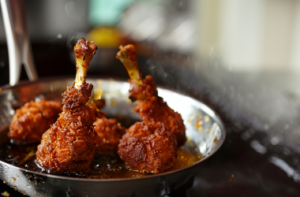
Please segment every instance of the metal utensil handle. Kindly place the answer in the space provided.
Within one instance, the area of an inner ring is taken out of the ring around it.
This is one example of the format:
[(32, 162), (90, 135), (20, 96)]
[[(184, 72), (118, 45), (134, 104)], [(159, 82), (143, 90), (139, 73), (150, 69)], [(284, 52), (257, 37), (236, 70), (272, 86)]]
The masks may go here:
[(27, 32), (26, 21), (26, 17), (24, 7), (24, 0), (0, 0), (1, 4), (2, 11), (7, 42), (9, 54), (10, 70), (10, 85), (15, 85), (19, 81), (22, 62), (25, 66), (25, 69), (28, 76), (31, 81), (39, 78), (35, 69), (34, 63), (31, 51), (30, 43)]

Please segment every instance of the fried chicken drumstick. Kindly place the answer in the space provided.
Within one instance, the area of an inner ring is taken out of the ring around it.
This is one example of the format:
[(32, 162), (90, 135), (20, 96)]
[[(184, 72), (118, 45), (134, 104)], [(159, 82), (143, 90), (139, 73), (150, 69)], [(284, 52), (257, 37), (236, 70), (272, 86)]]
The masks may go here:
[(117, 54), (117, 58), (120, 59), (126, 68), (130, 77), (129, 81), (131, 85), (129, 92), (131, 98), (137, 99), (138, 102), (134, 110), (140, 114), (142, 122), (138, 122), (129, 128), (120, 141), (118, 154), (120, 155), (120, 158), (126, 162), (132, 170), (136, 170), (141, 172), (154, 173), (162, 172), (172, 167), (176, 160), (177, 154), (177, 146), (181, 146), (186, 141), (185, 132), (185, 127), (181, 115), (173, 110), (164, 102), (162, 98), (158, 96), (157, 88), (151, 76), (148, 76), (143, 80), (138, 68), (137, 61), (137, 56), (133, 45), (127, 45), (126, 47), (120, 46), (120, 50)]
[(58, 119), (46, 133), (42, 137), (41, 143), (38, 147), (36, 156), (37, 158), (37, 162), (40, 166), (48, 171), (63, 173), (64, 172), (78, 172), (85, 171), (89, 166), (94, 156), (96, 146), (95, 139), (97, 136), (93, 124), (97, 117), (101, 117), (102, 113), (92, 104), (88, 102), (93, 88), (92, 84), (86, 82), (86, 73), (90, 62), (97, 49), (96, 45), (92, 42), (87, 41), (83, 38), (81, 38), (74, 47), (74, 51), (76, 59), (76, 68), (77, 70), (76, 79), (72, 86), (67, 88), (63, 95), (62, 107), (63, 111)]
[(157, 87), (151, 76), (149, 75), (142, 79), (142, 75), (140, 74), (137, 62), (137, 57), (134, 45), (127, 45), (125, 47), (120, 45), (120, 50), (117, 54), (117, 58), (124, 64), (130, 77), (129, 81), (131, 85), (129, 92), (131, 98), (138, 99), (137, 104), (135, 107), (135, 111), (139, 113), (140, 116), (143, 121), (157, 122), (161, 122), (176, 136), (177, 142), (178, 147), (182, 146), (186, 141), (185, 128), (181, 115), (169, 107), (166, 102), (164, 102), (162, 98), (158, 96)]
[(58, 115), (61, 111), (61, 103), (57, 101), (50, 101), (42, 100), (37, 102), (31, 101), (27, 103), (19, 109), (16, 112), (12, 119), (9, 130), (8, 135), (9, 138), (13, 139), (14, 142), (19, 143), (26, 143), (39, 142), (44, 132), (50, 128), (50, 125), (54, 123), (58, 117)]

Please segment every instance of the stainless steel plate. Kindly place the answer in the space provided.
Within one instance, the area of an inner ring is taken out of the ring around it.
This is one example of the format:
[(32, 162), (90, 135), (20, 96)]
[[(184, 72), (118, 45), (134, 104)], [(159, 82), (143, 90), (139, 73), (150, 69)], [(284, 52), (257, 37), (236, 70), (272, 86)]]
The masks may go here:
[[(17, 167), (0, 160), (0, 178), (8, 184), (24, 194), (31, 196), (162, 196), (181, 187), (184, 183), (196, 173), (200, 164), (215, 153), (221, 146), (225, 138), (225, 129), (220, 119), (214, 111), (199, 101), (187, 96), (162, 88), (158, 88), (159, 95), (163, 97), (170, 107), (179, 112), (182, 116), (187, 129), (186, 133), (190, 142), (184, 146), (189, 149), (189, 144), (194, 144), (196, 148), (196, 152), (200, 152), (203, 157), (200, 161), (182, 169), (139, 178), (123, 179), (97, 179), (77, 178), (40, 173)], [(54, 79), (46, 79), (31, 83), (25, 83), (11, 87), (2, 87), (2, 91), (0, 94), (0, 143), (6, 140), (7, 129), (15, 112), (14, 105), (21, 105), (36, 98), (43, 97), (50, 99), (61, 99), (61, 94), (66, 88), (66, 86), (71, 86), (74, 79), (68, 78), (56, 78)], [(103, 91), (102, 97), (106, 100), (106, 105), (102, 110), (109, 116), (126, 116), (135, 119), (139, 119), (139, 116), (133, 112), (134, 105), (128, 98), (128, 93), (129, 85), (127, 82), (103, 79), (88, 79), (87, 81), (94, 85), (94, 93), (97, 94), (97, 90), (102, 89)]]

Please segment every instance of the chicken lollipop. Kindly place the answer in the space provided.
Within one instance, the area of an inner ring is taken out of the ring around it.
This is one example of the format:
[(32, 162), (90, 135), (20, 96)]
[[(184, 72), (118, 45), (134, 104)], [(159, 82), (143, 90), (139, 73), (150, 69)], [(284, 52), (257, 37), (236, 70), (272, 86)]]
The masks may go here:
[(118, 152), (122, 160), (123, 160), (129, 165), (132, 170), (136, 170), (142, 172), (153, 173), (157, 173), (162, 172), (172, 167), (176, 160), (177, 154), (177, 147), (176, 138), (162, 123), (156, 122), (137, 122), (132, 126), (128, 129), (126, 133), (120, 141), (119, 148)]
[(122, 127), (120, 123), (118, 123), (116, 119), (108, 119), (105, 117), (101, 117), (103, 118), (97, 118), (96, 122), (94, 122), (95, 128), (96, 133), (98, 134), (98, 138), (96, 140), (96, 153), (98, 153), (102, 155), (111, 155), (117, 153), (118, 149), (118, 145), (121, 138), (125, 132), (125, 128)]
[(26, 143), (39, 142), (44, 132), (50, 128), (50, 125), (54, 123), (58, 117), (58, 115), (61, 111), (61, 106), (60, 102), (56, 101), (50, 101), (42, 100), (37, 102), (31, 101), (27, 103), (19, 109), (16, 112), (12, 119), (9, 130), (8, 135), (9, 138), (13, 139), (14, 142), (21, 143)]
[(127, 45), (124, 47), (120, 45), (120, 50), (117, 54), (117, 58), (123, 63), (127, 70), (130, 77), (129, 81), (131, 85), (131, 87), (129, 91), (130, 97), (138, 100), (137, 104), (135, 107), (135, 111), (139, 113), (140, 116), (143, 121), (158, 122), (162, 123), (176, 136), (177, 142), (178, 147), (182, 146), (186, 141), (185, 128), (181, 115), (169, 107), (166, 102), (164, 102), (162, 98), (158, 96), (157, 88), (151, 76), (146, 76), (146, 78), (142, 80), (142, 75), (140, 74), (137, 62), (137, 57), (134, 45)]
[(85, 171), (89, 166), (94, 156), (96, 145), (95, 140), (97, 136), (93, 124), (97, 117), (101, 117), (102, 113), (92, 104), (88, 102), (93, 88), (92, 84), (86, 82), (86, 73), (90, 62), (97, 49), (96, 45), (92, 42), (86, 41), (85, 39), (81, 38), (74, 47), (74, 51), (76, 59), (76, 68), (77, 70), (76, 79), (72, 86), (67, 88), (63, 95), (62, 107), (63, 111), (58, 119), (47, 132), (43, 134), (41, 143), (38, 147), (37, 153), (36, 155), (38, 164), (43, 168), (48, 171), (63, 173), (64, 172), (76, 172)]

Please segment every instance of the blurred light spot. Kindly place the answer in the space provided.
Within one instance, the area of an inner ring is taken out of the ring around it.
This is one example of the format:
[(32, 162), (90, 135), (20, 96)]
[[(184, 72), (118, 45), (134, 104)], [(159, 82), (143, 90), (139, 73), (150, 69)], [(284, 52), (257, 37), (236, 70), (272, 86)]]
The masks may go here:
[(205, 122), (209, 122), (210, 118), (209, 116), (205, 116)]
[(57, 38), (61, 39), (63, 37), (61, 36), (63, 35), (59, 34), (58, 33)]
[(272, 137), (270, 141), (272, 145), (277, 145), (279, 141), (277, 137), (273, 137), (273, 139)]
[(268, 130), (269, 129), (269, 125), (267, 124), (265, 124), (264, 127), (265, 130)]
[(98, 88), (94, 89), (94, 99), (96, 100), (101, 99), (103, 91), (101, 90), (103, 89), (96, 89)]
[(233, 185), (233, 183), (234, 175), (232, 174), (229, 180), (228, 184), (231, 188)]
[(118, 104), (116, 100), (114, 99), (111, 100), (111, 105), (114, 106), (116, 106)]
[[(197, 121), (195, 125), (196, 129), (199, 129), (201, 127), (202, 127), (203, 122), (202, 118), (200, 117)], [(201, 128), (201, 132), (202, 130), (202, 128)]]
[(267, 149), (257, 141), (256, 140), (252, 140), (251, 143), (251, 147), (256, 151), (259, 153), (264, 154), (266, 153)]
[(300, 176), (299, 172), (298, 172), (290, 166), (283, 160), (277, 157), (274, 157), (274, 156), (270, 158), (270, 162), (272, 163), (281, 169), (286, 172), (289, 177), (293, 177), (294, 181), (299, 182), (300, 180)]
[[(5, 191), (1, 193), (1, 196), (5, 197), (9, 197), (11, 195), (6, 191)], [(4, 182), (5, 182), (5, 181), (4, 180)]]
[(12, 114), (12, 117), (15, 113), (15, 110), (11, 109), (9, 112), (11, 116)]

